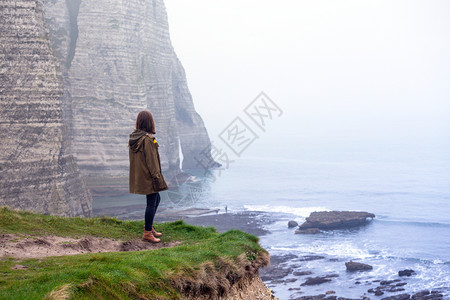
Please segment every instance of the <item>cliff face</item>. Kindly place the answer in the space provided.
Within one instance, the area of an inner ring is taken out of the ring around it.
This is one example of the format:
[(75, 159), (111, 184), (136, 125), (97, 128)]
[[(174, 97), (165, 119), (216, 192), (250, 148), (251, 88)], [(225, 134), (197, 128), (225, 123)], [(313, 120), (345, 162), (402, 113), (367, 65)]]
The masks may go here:
[(0, 4), (0, 95), (1, 99), (0, 126), (0, 204), (38, 212), (65, 215), (90, 215), (92, 199), (78, 170), (87, 175), (128, 175), (128, 136), (133, 129), (138, 111), (149, 109), (155, 117), (163, 172), (168, 181), (180, 172), (180, 147), (183, 151), (183, 168), (197, 168), (196, 156), (209, 154), (209, 138), (201, 118), (195, 111), (183, 68), (171, 45), (165, 8), (162, 0), (117, 1), (113, 0), (2, 0)]
[(182, 66), (177, 58), (170, 41), (166, 11), (162, 0), (115, 1), (111, 0), (46, 0), (45, 7), (53, 47), (64, 69), (67, 109), (71, 115), (70, 122), (71, 134), (75, 156), (81, 171), (85, 174), (115, 175), (126, 174), (128, 167), (128, 135), (132, 131), (137, 113), (144, 109), (149, 109), (155, 118), (163, 171), (168, 180), (180, 172), (180, 145), (184, 157), (183, 168), (196, 168), (196, 158), (209, 144), (209, 139), (201, 118), (195, 111)]
[(89, 216), (91, 212), (91, 197), (80, 174), (71, 152), (71, 146), (64, 120), (65, 116), (63, 80), (51, 47), (43, 15), (43, 0), (2, 0), (0, 4), (0, 162), (0, 204), (26, 210), (61, 215), (75, 216), (80, 215)]

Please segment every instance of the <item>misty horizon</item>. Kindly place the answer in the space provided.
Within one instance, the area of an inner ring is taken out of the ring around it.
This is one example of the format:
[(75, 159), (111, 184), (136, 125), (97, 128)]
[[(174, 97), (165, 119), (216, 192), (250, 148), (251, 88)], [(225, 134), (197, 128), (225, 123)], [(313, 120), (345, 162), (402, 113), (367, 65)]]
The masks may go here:
[(450, 147), (450, 102), (448, 98), (450, 91), (450, 57), (450, 21), (447, 17), (450, 3), (443, 1), (431, 2), (419, 1), (350, 1), (344, 2), (322, 1), (283, 2), (254, 1), (218, 3), (213, 2), (168, 0), (166, 4), (172, 41), (177, 54), (184, 66), (196, 109), (202, 116), (212, 141), (262, 90), (284, 110), (283, 116), (270, 124), (266, 133), (261, 135), (267, 144), (274, 139), (284, 145), (293, 140), (299, 143), (311, 141), (338, 141), (351, 145), (351, 141), (398, 143), (433, 142), (438, 147)]

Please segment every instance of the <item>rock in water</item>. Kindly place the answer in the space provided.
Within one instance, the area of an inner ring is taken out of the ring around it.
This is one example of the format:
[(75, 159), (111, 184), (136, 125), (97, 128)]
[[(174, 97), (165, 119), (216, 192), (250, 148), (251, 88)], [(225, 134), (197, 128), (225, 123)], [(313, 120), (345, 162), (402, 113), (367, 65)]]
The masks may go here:
[(168, 181), (180, 172), (180, 146), (183, 154), (182, 169), (195, 169), (210, 168), (217, 165), (211, 156), (210, 141), (201, 117), (195, 110), (184, 70), (174, 51), (170, 40), (168, 21), (163, 0), (143, 1), (82, 0), (54, 0), (45, 2), (45, 8), (52, 44), (63, 68), (65, 83), (65, 100), (68, 104), (70, 115), (68, 119), (76, 159), (83, 174), (94, 175), (127, 175), (128, 165), (128, 135), (133, 130), (135, 118), (140, 110), (148, 109), (152, 112), (156, 122), (156, 137), (160, 145), (160, 151), (163, 173)]
[(424, 290), (426, 291), (422, 291), (418, 292), (411, 296), (411, 299), (414, 300), (440, 300), (444, 299), (444, 295), (437, 291), (432, 291)]
[(0, 205), (5, 205), (24, 210), (31, 210), (41, 213), (71, 216), (90, 216), (92, 199), (80, 174), (71, 152), (71, 145), (65, 122), (67, 109), (63, 102), (64, 92), (62, 75), (48, 38), (48, 30), (45, 24), (43, 10), (43, 0), (17, 0), (13, 1), (2, 1), (0, 5), (0, 124), (0, 186)]
[(372, 266), (367, 264), (350, 261), (345, 263), (347, 271), (353, 272), (356, 271), (365, 271), (372, 270), (373, 268)]
[(316, 228), (309, 228), (307, 229), (297, 230), (296, 229), (295, 234), (315, 234), (320, 233), (320, 229)]
[(410, 295), (405, 293), (406, 294), (401, 294), (393, 296), (382, 298), (382, 300), (409, 300), (411, 296)]
[(305, 282), (301, 284), (301, 286), (316, 285), (317, 285), (332, 281), (330, 280), (332, 279), (325, 277), (327, 276), (319, 276), (315, 277), (312, 277), (308, 278)]
[(291, 228), (299, 226), (298, 225), (298, 223), (296, 221), (292, 220), (288, 222), (288, 227)]
[(402, 276), (406, 276), (409, 277), (416, 274), (417, 273), (413, 270), (409, 269), (405, 269), (405, 270), (400, 271), (399, 270), (398, 275), (402, 277)]
[(294, 274), (292, 275), (297, 276), (304, 276), (314, 274), (310, 271), (297, 271), (292, 273)]
[(368, 218), (373, 218), (376, 216), (374, 214), (365, 212), (341, 211), (331, 211), (329, 212), (312, 212), (306, 220), (299, 228), (301, 230), (312, 228), (317, 228), (323, 230), (344, 229), (364, 225), (366, 224)]
[(320, 260), (325, 258), (324, 256), (316, 255), (304, 255), (306, 256), (302, 256), (298, 258), (298, 261), (307, 261)]

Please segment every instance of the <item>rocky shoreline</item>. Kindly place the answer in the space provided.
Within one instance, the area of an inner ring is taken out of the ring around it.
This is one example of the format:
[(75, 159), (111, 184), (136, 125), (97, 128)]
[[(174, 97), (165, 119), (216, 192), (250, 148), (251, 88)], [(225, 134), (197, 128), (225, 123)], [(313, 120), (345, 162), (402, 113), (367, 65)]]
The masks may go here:
[[(288, 288), (294, 293), (301, 293), (304, 286), (317, 286), (332, 281), (340, 275), (334, 273), (322, 274), (316, 274), (305, 268), (302, 263), (315, 260), (326, 260), (326, 257), (318, 255), (312, 255), (298, 256), (290, 254), (285, 255), (272, 255), (270, 265), (260, 270), (260, 277), (269, 287), (276, 284), (297, 283), (298, 288)], [(325, 290), (321, 293), (316, 295), (300, 296), (291, 299), (302, 300), (308, 300), (325, 299), (329, 300), (368, 299), (374, 296), (378, 296), (383, 300), (406, 300), (410, 299), (419, 300), (426, 300), (444, 299), (444, 295), (439, 290), (426, 290), (410, 293), (406, 293), (406, 288), (408, 284), (408, 277), (405, 273), (409, 274), (411, 270), (400, 270), (398, 278), (390, 280), (388, 279), (362, 280), (353, 282), (353, 285), (368, 286), (367, 291), (358, 298), (349, 298), (338, 296), (336, 292), (332, 290)], [(345, 264), (341, 267), (345, 269)]]
[[(411, 280), (417, 280), (418, 276), (414, 270), (400, 270), (396, 273), (384, 277), (370, 276), (373, 267), (361, 261), (342, 261), (321, 255), (313, 253), (309, 255), (279, 254), (271, 254), (271, 261), (270, 265), (260, 270), (260, 276), (264, 283), (270, 288), (281, 286), (289, 292), (291, 299), (305, 300), (326, 299), (330, 300), (361, 299), (402, 300), (411, 299), (418, 300), (433, 299), (444, 299), (444, 294), (439, 290), (433, 289), (415, 290), (409, 287)], [(273, 224), (276, 220), (267, 212), (249, 212), (230, 214), (221, 214), (189, 218), (185, 221), (196, 225), (215, 226), (221, 231), (232, 229), (239, 229), (263, 237), (270, 233), (265, 225)], [(373, 214), (363, 212), (336, 214), (331, 212), (331, 214), (342, 216), (348, 221), (349, 226), (362, 226), (369, 224), (367, 218), (375, 218)], [(351, 298), (343, 297), (339, 292), (330, 287), (338, 280), (348, 280), (347, 285), (352, 289), (360, 291), (360, 296)], [(312, 269), (307, 265), (312, 262), (321, 262), (321, 265), (328, 266), (324, 270), (318, 269)], [(286, 227), (294, 228), (299, 225), (291, 221)], [(329, 224), (334, 223), (329, 219), (330, 213), (323, 215)], [(319, 232), (324, 230), (319, 224), (315, 223), (313, 228), (320, 228)], [(355, 280), (350, 280), (351, 276), (345, 277), (349, 274), (357, 275)], [(360, 221), (352, 221), (351, 215)], [(343, 226), (337, 226), (342, 231)], [(317, 222), (318, 215), (314, 215)], [(317, 293), (311, 293), (312, 289)]]

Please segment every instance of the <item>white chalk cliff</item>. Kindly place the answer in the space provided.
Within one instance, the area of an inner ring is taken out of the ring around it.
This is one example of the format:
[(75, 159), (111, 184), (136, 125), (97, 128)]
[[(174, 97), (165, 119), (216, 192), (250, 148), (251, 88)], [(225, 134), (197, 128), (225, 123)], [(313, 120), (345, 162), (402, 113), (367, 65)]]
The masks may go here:
[(0, 149), (0, 205), (6, 205), (16, 208), (44, 213), (72, 216), (90, 216), (92, 199), (81, 176), (71, 151), (71, 145), (65, 122), (63, 78), (52, 50), (43, 16), (43, 1), (15, 0), (2, 0), (0, 4)]
[(0, 204), (47, 213), (66, 215), (90, 215), (92, 200), (81, 175), (126, 175), (128, 168), (128, 135), (133, 129), (135, 118), (140, 110), (149, 109), (155, 117), (163, 171), (168, 179), (181, 172), (179, 148), (183, 155), (183, 169), (198, 168), (195, 157), (210, 152), (208, 135), (201, 118), (195, 110), (183, 68), (171, 45), (168, 22), (163, 0), (114, 1), (110, 0), (2, 0), (0, 4), (0, 76), (1, 82), (0, 145)]
[(116, 1), (110, 0), (46, 0), (46, 16), (50, 29), (51, 38), (58, 57), (65, 68), (67, 95), (66, 101), (71, 103), (72, 116), (70, 125), (75, 155), (81, 171), (86, 174), (121, 174), (128, 169), (128, 157), (127, 138), (132, 129), (138, 112), (148, 108), (154, 115), (157, 126), (157, 138), (161, 146), (160, 150), (163, 172), (169, 177), (180, 172), (180, 160), (179, 149), (181, 144), (184, 159), (183, 168), (195, 168), (197, 163), (194, 157), (210, 146), (210, 142), (202, 120), (195, 110), (188, 88), (184, 70), (174, 51), (170, 41), (168, 21), (163, 0)]

